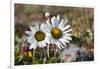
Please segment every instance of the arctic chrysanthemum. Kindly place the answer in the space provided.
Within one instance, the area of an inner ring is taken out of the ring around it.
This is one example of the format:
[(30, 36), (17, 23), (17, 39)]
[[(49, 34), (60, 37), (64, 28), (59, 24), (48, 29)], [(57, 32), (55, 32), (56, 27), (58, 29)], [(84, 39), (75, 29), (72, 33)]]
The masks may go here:
[(49, 38), (47, 36), (47, 32), (46, 34), (45, 28), (47, 25), (43, 23), (39, 26), (38, 22), (37, 24), (36, 22), (35, 26), (30, 26), (30, 30), (32, 31), (26, 31), (27, 36), (28, 34), (27, 41), (29, 44), (30, 42), (30, 49), (33, 49), (31, 48), (36, 49), (37, 47), (37, 46), (42, 48), (43, 47), (47, 45), (45, 44), (49, 42)]
[(47, 30), (48, 28), (47, 33), (50, 35), (51, 43), (56, 45), (59, 49), (64, 48), (65, 45), (66, 47), (66, 43), (70, 43), (68, 42), (73, 39), (70, 37), (72, 35), (69, 33), (73, 30), (69, 27), (71, 26), (69, 24), (68, 26), (67, 19), (64, 19), (60, 20), (60, 15), (57, 15), (57, 17), (53, 16), (50, 21), (50, 19), (47, 19), (46, 22), (48, 27)]

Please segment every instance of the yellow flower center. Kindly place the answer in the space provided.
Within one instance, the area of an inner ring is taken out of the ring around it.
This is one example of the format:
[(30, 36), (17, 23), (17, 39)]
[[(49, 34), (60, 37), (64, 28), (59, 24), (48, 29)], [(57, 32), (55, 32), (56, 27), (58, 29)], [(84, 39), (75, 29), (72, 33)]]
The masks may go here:
[(45, 35), (42, 31), (38, 31), (37, 33), (36, 31), (35, 38), (37, 41), (41, 41), (45, 39)]
[(51, 33), (51, 34), (55, 39), (59, 39), (62, 35), (62, 32), (59, 28), (56, 27), (52, 28)]

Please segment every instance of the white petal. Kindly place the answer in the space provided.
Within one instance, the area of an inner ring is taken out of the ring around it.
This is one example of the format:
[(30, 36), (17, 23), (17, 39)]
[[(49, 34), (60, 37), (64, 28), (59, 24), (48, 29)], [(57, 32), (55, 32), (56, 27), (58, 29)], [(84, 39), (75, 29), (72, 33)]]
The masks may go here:
[(63, 41), (67, 43), (69, 43), (69, 41), (63, 38), (62, 39)]
[(40, 42), (38, 42), (38, 46), (41, 48), (43, 48), (43, 44), (42, 41)]
[(27, 42), (31, 44), (35, 41), (34, 40), (30, 35), (28, 38), (27, 36)]
[(38, 47), (42, 47), (41, 42), (38, 42)]
[(63, 48), (65, 47), (61, 44), (60, 40), (55, 40), (55, 44), (57, 45), (59, 49)]
[(30, 28), (32, 32), (36, 31), (36, 28), (32, 26), (30, 26)]
[(50, 40), (52, 44), (56, 44), (53, 42), (55, 42), (53, 38), (51, 36), (51, 40)]
[(52, 27), (52, 25), (51, 25), (49, 20), (50, 19), (46, 20), (47, 25), (50, 27)]
[(57, 19), (59, 23), (60, 21), (60, 15), (57, 15)]
[(64, 30), (64, 26), (67, 24), (64, 22), (64, 19), (62, 19), (58, 27), (62, 30), (63, 28)]
[(33, 45), (30, 45), (29, 49), (32, 49), (33, 47)]
[(73, 30), (71, 29), (68, 30), (63, 32), (66, 33), (71, 32)]
[(46, 42), (44, 41), (42, 41), (43, 48), (44, 47), (46, 46)]
[(50, 21), (49, 23), (47, 19), (47, 25), (46, 32), (50, 33), (52, 28), (52, 24), (51, 26)]
[(67, 44), (61, 39), (59, 39), (62, 44), (65, 45)]
[(40, 29), (43, 29), (43, 31), (45, 27), (46, 29), (46, 24), (42, 23), (40, 27)]
[(55, 16), (51, 18), (51, 22), (53, 27), (57, 27), (59, 24), (59, 22)]
[(61, 45), (62, 48), (65, 48), (63, 47), (65, 46)]
[(60, 39), (65, 47), (66, 46), (68, 45), (66, 43), (70, 42), (62, 39)]
[(36, 44), (35, 42), (31, 44), (29, 48), (32, 49), (32, 48), (35, 49), (37, 48), (37, 42)]
[(64, 27), (63, 30), (63, 31), (68, 29), (69, 27), (70, 29), (70, 25), (68, 25)]
[(61, 48), (65, 48), (64, 47), (60, 41), (59, 41)]
[(42, 23), (40, 27), (40, 30), (44, 32), (45, 33), (48, 31), (47, 26), (46, 24)]
[(67, 36), (71, 36), (73, 35), (69, 33), (65, 33), (63, 35)]
[(66, 40), (72, 40), (72, 38), (70, 37), (65, 37)]
[(32, 34), (31, 31), (27, 31), (25, 32), (27, 35), (31, 35)]
[(52, 37), (50, 32), (47, 32), (46, 35), (46, 39), (47, 37), (50, 38)]
[(72, 40), (72, 39), (69, 35), (65, 34), (61, 36), (63, 37), (62, 38), (70, 40)]
[(61, 48), (60, 43), (59, 42), (55, 42), (55, 43), (60, 50)]
[(35, 23), (36, 31), (40, 30), (39, 29), (39, 24), (37, 23)]
[(51, 42), (50, 43), (50, 38), (46, 37), (45, 40), (46, 43), (50, 44)]

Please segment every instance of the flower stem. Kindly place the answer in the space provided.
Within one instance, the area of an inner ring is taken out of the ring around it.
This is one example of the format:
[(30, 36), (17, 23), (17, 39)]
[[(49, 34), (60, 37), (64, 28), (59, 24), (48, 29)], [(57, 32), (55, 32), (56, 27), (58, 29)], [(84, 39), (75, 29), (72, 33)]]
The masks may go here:
[(35, 56), (35, 49), (33, 49), (33, 59), (32, 63), (34, 64)]
[(56, 49), (55, 47), (54, 54), (54, 60), (56, 63)]
[(47, 53), (49, 59), (49, 43), (47, 47)]

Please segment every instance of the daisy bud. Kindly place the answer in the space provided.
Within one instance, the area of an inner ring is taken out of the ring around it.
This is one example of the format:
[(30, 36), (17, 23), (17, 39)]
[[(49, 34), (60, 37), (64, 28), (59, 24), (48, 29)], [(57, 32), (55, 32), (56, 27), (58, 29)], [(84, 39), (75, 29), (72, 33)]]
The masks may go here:
[(47, 18), (50, 16), (50, 13), (46, 12), (45, 15)]

